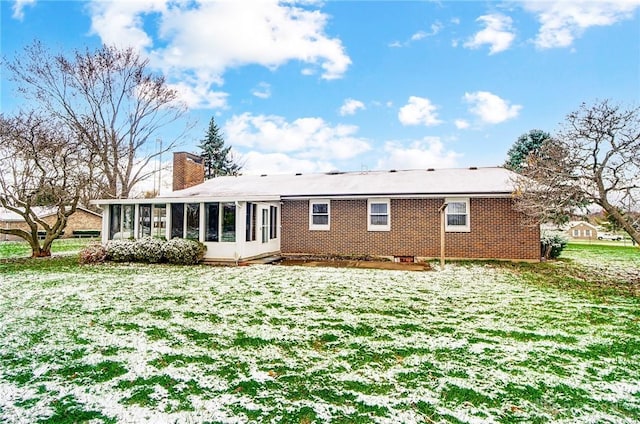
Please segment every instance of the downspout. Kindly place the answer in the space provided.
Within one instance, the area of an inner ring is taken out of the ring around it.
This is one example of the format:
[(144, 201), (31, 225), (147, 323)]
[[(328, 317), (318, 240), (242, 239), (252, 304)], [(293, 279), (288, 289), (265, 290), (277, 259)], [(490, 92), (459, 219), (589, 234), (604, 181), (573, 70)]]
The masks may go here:
[(444, 270), (445, 264), (445, 218), (446, 216), (445, 211), (448, 205), (447, 203), (443, 203), (443, 204), (439, 209), (440, 219), (441, 223), (440, 228), (440, 264), (441, 270)]

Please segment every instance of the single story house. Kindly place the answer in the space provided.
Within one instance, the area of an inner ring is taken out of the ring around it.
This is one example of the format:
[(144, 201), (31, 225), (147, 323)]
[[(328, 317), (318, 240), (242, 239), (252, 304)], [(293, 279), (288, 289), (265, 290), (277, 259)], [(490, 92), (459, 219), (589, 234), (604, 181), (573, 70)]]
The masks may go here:
[(598, 228), (588, 222), (584, 221), (573, 221), (568, 223), (568, 227), (567, 231), (568, 235), (571, 239), (580, 240), (596, 240), (598, 237)]
[[(94, 233), (97, 237), (102, 227), (102, 216), (98, 213), (82, 207), (77, 207), (76, 211), (68, 218), (67, 225), (62, 236), (63, 238), (78, 237), (87, 234)], [(22, 229), (30, 232), (30, 229), (22, 217), (15, 213), (4, 208), (0, 207), (0, 228), (9, 229)], [(57, 218), (55, 209), (44, 207), (34, 207), (33, 209), (38, 217), (46, 222), (50, 225), (54, 224)], [(14, 241), (23, 239), (16, 236), (4, 234), (0, 234), (0, 241)]]
[(150, 199), (113, 199), (96, 201), (103, 209), (103, 243), (112, 239), (149, 236), (190, 238), (201, 241), (207, 246), (205, 261), (238, 261), (277, 254), (292, 255), (365, 255), (408, 260), (439, 257), (441, 250), (441, 228), (444, 228), (445, 254), (446, 258), (493, 259), (535, 261), (540, 259), (540, 226), (526, 225), (526, 217), (514, 209), (513, 188), (514, 174), (503, 168), (434, 169), (317, 173), (310, 174), (225, 176), (208, 180), (194, 179), (185, 174), (201, 174), (202, 164), (198, 157), (186, 153), (174, 153), (174, 190), (171, 194)]

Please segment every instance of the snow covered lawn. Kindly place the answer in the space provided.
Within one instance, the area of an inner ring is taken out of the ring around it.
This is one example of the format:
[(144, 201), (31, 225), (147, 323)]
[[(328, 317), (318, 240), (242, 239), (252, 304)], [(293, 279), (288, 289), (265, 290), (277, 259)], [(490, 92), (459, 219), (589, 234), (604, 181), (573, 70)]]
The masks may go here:
[(509, 269), (484, 265), (449, 265), (445, 271), (415, 272), (274, 266), (226, 267), (192, 267), (125, 265), (76, 266), (66, 259), (54, 259), (64, 264), (45, 271), (30, 266), (0, 269), (0, 421), (12, 423), (57, 422), (241, 423), (248, 422), (298, 423), (551, 422), (637, 422), (640, 418), (640, 303), (636, 297), (599, 297), (530, 284)]

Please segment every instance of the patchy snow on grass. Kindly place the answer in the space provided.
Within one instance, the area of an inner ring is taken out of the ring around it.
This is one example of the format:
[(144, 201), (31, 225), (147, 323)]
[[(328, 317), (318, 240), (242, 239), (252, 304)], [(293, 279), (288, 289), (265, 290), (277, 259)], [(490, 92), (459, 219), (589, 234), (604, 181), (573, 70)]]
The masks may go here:
[(529, 285), (507, 270), (481, 265), (450, 265), (439, 273), (272, 266), (226, 267), (107, 264), (46, 273), (26, 269), (0, 278), (0, 422), (27, 423), (64, 416), (69, 420), (100, 422), (282, 422), (345, 422), (406, 423), (432, 421), (488, 422), (523, 421), (554, 422), (632, 422), (640, 420), (640, 310), (637, 298), (594, 299), (574, 293)]

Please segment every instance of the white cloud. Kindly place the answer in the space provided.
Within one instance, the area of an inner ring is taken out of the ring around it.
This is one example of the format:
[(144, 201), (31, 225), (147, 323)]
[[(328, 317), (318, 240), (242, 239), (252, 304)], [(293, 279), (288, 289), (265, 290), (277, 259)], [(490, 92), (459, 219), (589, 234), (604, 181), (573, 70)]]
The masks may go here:
[(210, 85), (204, 82), (199, 81), (195, 81), (190, 84), (186, 82), (181, 82), (173, 84), (168, 84), (170, 88), (172, 88), (178, 91), (180, 99), (188, 108), (193, 109), (226, 108), (228, 93), (212, 90)]
[(446, 150), (439, 137), (425, 137), (424, 139), (412, 142), (408, 147), (398, 142), (387, 142), (384, 147), (385, 157), (377, 162), (377, 169), (415, 169), (438, 168), (451, 168), (457, 166), (457, 159), (462, 155), (450, 150)]
[(270, 97), (271, 97), (271, 85), (265, 82), (261, 82), (252, 90), (252, 94), (257, 97), (262, 99), (266, 99)]
[(470, 124), (469, 125), (468, 121), (461, 119), (456, 119), (454, 122), (456, 128), (461, 129), (465, 129), (469, 128)]
[(494, 14), (481, 16), (475, 20), (481, 22), (485, 25), (485, 28), (477, 33), (464, 44), (464, 47), (474, 49), (478, 48), (486, 44), (490, 45), (490, 54), (494, 54), (508, 49), (511, 45), (515, 37), (512, 26), (512, 20), (510, 17), (498, 13)]
[(225, 123), (224, 130), (228, 144), (267, 153), (287, 153), (298, 159), (314, 159), (327, 161), (334, 160), (348, 160), (371, 149), (369, 142), (362, 138), (357, 137), (358, 126), (342, 125), (331, 126), (320, 118), (301, 118), (288, 123), (284, 117), (269, 115), (253, 115), (249, 113), (234, 116)]
[(339, 110), (339, 114), (342, 116), (350, 115), (354, 115), (359, 109), (365, 109), (365, 106), (363, 102), (351, 98), (347, 98)]
[(143, 18), (144, 14), (159, 13), (163, 15), (168, 12), (164, 1), (160, 0), (138, 1), (112, 1), (108, 2), (96, 0), (91, 2), (89, 9), (92, 21), (91, 28), (92, 32), (99, 35), (104, 44), (112, 44), (123, 47), (132, 47), (139, 51), (143, 51), (147, 48), (152, 46), (152, 40), (143, 27)]
[[(91, 3), (92, 31), (98, 35), (104, 43), (122, 46), (131, 46), (148, 54), (152, 65), (160, 69), (173, 81), (196, 80), (198, 85), (211, 87), (222, 83), (224, 74), (228, 69), (248, 65), (258, 65), (273, 69), (292, 61), (298, 61), (303, 65), (302, 74), (320, 73), (321, 78), (329, 80), (342, 77), (352, 62), (339, 39), (328, 36), (325, 31), (329, 16), (310, 3), (281, 2), (277, 0), (217, 1), (190, 1), (152, 0), (107, 2), (96, 0)], [(157, 27), (149, 26), (152, 17)]]
[(424, 31), (420, 30), (412, 35), (410, 39), (412, 41), (418, 41), (427, 37), (429, 35)]
[(433, 126), (442, 123), (438, 118), (436, 111), (437, 111), (438, 107), (432, 104), (428, 98), (423, 98), (415, 96), (410, 96), (408, 102), (405, 106), (401, 107), (398, 114), (398, 118), (403, 125), (418, 125)]
[(509, 101), (503, 99), (492, 93), (484, 91), (478, 91), (471, 93), (465, 93), (464, 100), (471, 105), (469, 111), (480, 118), (484, 123), (495, 124), (500, 123), (517, 116), (522, 108), (522, 105), (510, 105)]
[(13, 12), (12, 16), (14, 19), (22, 21), (24, 18), (24, 8), (27, 6), (31, 6), (35, 5), (36, 1), (37, 0), (16, 0), (12, 8)]
[(595, 1), (591, 0), (551, 1), (530, 1), (524, 3), (525, 9), (536, 14), (541, 26), (534, 42), (537, 47), (542, 49), (560, 47), (567, 47), (587, 29), (593, 26), (607, 26), (623, 20), (632, 18), (635, 10), (640, 7), (640, 0), (605, 0)]
[(414, 33), (409, 39), (404, 42), (394, 41), (388, 44), (388, 46), (394, 48), (407, 47), (413, 42), (419, 41), (428, 37), (432, 37), (436, 35), (444, 28), (443, 24), (437, 21), (430, 26), (430, 31), (428, 32), (421, 30)]

